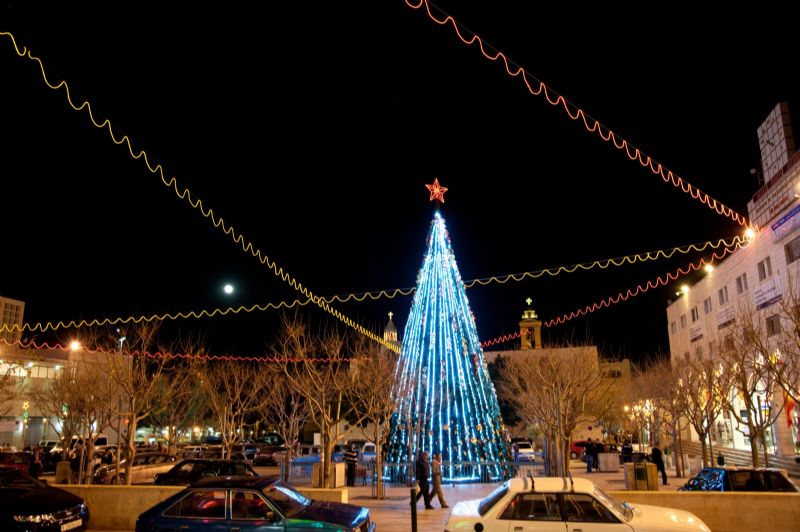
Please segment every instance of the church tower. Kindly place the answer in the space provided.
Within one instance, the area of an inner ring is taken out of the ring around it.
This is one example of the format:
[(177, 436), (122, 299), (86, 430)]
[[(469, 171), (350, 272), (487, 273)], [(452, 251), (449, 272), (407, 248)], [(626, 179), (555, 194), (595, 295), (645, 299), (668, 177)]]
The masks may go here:
[(521, 350), (534, 349), (542, 349), (541, 334), (541, 330), (542, 322), (538, 317), (534, 309), (530, 308), (532, 301), (530, 297), (526, 301), (529, 308), (523, 311), (522, 319), (519, 323), (520, 328)]

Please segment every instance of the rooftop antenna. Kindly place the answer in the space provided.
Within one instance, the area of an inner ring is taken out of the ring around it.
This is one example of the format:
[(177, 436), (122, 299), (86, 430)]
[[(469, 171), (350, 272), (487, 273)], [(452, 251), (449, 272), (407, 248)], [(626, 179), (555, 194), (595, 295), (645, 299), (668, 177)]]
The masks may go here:
[(568, 469), (567, 473), (570, 481), (570, 492), (573, 493), (574, 493), (574, 481), (570, 471)]

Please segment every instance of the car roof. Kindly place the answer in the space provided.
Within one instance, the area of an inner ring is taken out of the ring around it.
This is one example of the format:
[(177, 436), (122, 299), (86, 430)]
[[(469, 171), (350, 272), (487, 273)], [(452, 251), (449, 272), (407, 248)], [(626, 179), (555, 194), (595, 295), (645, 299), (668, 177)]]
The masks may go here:
[(193, 487), (228, 488), (236, 488), (247, 487), (257, 489), (261, 489), (267, 486), (274, 484), (280, 480), (278, 476), (261, 476), (257, 477), (241, 476), (220, 476), (218, 477), (207, 477), (196, 482), (191, 485)]
[(533, 485), (530, 478), (513, 478), (508, 481), (509, 487), (509, 491), (515, 492), (547, 492), (551, 493), (572, 491), (584, 493), (591, 493), (594, 489), (594, 483), (587, 479), (583, 478), (576, 478), (572, 479), (559, 477), (533, 477)]

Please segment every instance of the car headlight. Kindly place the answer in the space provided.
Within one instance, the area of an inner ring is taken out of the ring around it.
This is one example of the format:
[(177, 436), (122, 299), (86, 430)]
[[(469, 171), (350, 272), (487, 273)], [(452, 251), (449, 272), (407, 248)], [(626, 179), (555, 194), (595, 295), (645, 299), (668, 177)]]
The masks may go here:
[(17, 515), (13, 516), (15, 521), (21, 523), (28, 523), (47, 524), (56, 522), (56, 519), (54, 515), (50, 513), (46, 514), (34, 515)]

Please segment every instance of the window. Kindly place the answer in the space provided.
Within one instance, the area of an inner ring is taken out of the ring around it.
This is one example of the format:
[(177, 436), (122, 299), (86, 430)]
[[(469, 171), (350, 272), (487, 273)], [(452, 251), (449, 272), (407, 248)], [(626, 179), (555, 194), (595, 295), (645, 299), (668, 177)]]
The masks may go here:
[(690, 354), (688, 351), (684, 353), (684, 358), (686, 363), (689, 363), (690, 361)]
[(560, 507), (558, 501), (558, 495), (546, 493), (527, 493), (519, 495), (512, 500), (499, 519), (504, 519), (534, 521), (561, 521)]
[(673, 335), (676, 333), (676, 323), (674, 320), (670, 325), (670, 330)]
[(680, 316), (680, 328), (683, 329), (686, 327), (686, 316), (685, 314)]
[(225, 508), (226, 492), (223, 490), (196, 490), (191, 492), (164, 512), (164, 516), (175, 517), (194, 517), (208, 519), (225, 519)]
[(699, 318), (699, 314), (698, 307), (696, 306), (691, 309), (691, 317), (692, 323), (696, 322)]
[(768, 336), (773, 336), (781, 332), (781, 327), (780, 318), (778, 315), (774, 315), (766, 318), (766, 327)]
[(724, 287), (718, 290), (719, 304), (723, 305), (728, 302), (728, 295), (727, 286), (724, 286)]
[(735, 345), (734, 341), (733, 336), (730, 335), (725, 337), (724, 342), (724, 347), (726, 350), (730, 350), (734, 349)]
[(231, 514), (233, 519), (249, 519), (273, 521), (276, 517), (275, 513), (265, 500), (256, 493), (252, 491), (232, 491), (231, 496)]
[(695, 354), (696, 354), (696, 358), (698, 361), (702, 360), (703, 356), (703, 351), (702, 346), (698, 346), (696, 349)]
[(601, 502), (586, 494), (574, 493), (566, 493), (564, 496), (564, 504), (566, 521), (573, 522), (606, 523), (620, 523), (619, 519), (614, 516)]
[(706, 314), (708, 314), (713, 310), (711, 297), (709, 297), (704, 300), (703, 305), (705, 315)]
[(800, 258), (800, 236), (798, 236), (785, 245), (784, 247), (787, 265), (792, 263)]
[(714, 355), (716, 351), (716, 343), (714, 340), (710, 340), (708, 346), (710, 355)]
[(766, 258), (757, 264), (758, 273), (759, 281), (764, 281), (772, 276), (771, 263), (770, 257), (766, 257)]
[(749, 289), (748, 288), (746, 273), (744, 273), (737, 277), (736, 280), (737, 294), (741, 294)]

